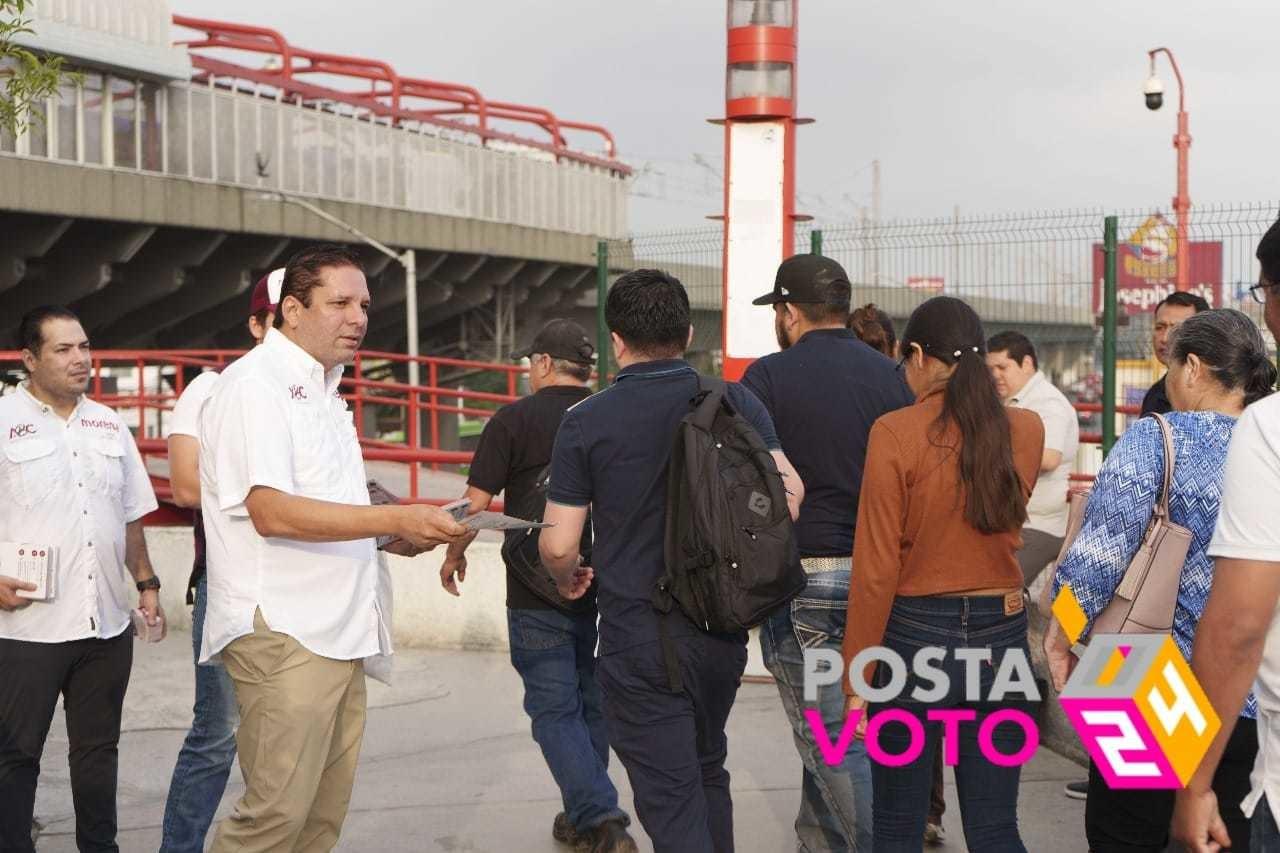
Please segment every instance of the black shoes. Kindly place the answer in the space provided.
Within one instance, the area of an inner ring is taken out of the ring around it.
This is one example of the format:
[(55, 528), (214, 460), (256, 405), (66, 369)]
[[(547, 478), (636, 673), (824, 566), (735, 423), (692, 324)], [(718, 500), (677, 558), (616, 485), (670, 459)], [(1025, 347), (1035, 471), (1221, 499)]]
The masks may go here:
[(625, 821), (620, 819), (608, 820), (584, 833), (579, 833), (568, 819), (566, 813), (560, 812), (553, 822), (552, 836), (557, 842), (570, 846), (585, 853), (638, 853), (638, 847), (627, 831)]
[(635, 842), (626, 830), (626, 826), (623, 820), (617, 819), (610, 819), (592, 829), (586, 839), (590, 847), (582, 848), (594, 853), (638, 853), (638, 848)]
[(561, 812), (554, 818), (552, 833), (554, 840), (562, 844), (576, 847), (582, 840), (576, 829), (569, 821), (565, 812)]

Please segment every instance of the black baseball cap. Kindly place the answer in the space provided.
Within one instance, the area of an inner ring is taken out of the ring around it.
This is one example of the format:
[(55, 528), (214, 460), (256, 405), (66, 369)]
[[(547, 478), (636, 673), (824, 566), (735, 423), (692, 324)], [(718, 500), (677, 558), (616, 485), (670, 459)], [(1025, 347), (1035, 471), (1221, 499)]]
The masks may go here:
[(595, 349), (586, 332), (579, 324), (567, 319), (554, 319), (545, 324), (535, 335), (530, 345), (511, 353), (511, 359), (522, 359), (537, 353), (544, 353), (554, 358), (561, 359), (584, 365), (595, 364)]
[(851, 291), (852, 286), (843, 267), (833, 259), (815, 254), (798, 254), (783, 261), (777, 271), (773, 291), (755, 299), (752, 304), (758, 306), (782, 303), (827, 303), (832, 285), (842, 281)]

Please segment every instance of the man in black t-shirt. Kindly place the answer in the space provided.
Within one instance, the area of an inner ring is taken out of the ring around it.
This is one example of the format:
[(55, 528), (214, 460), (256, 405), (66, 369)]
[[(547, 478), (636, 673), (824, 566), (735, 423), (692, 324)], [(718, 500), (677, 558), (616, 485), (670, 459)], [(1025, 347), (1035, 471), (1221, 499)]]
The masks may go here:
[[(597, 634), (594, 590), (562, 610), (533, 592), (507, 563), (507, 600), (511, 659), (525, 686), (524, 708), (531, 718), (533, 735), (560, 790), (565, 810), (554, 818), (553, 837), (565, 844), (585, 843), (593, 853), (636, 850), (626, 830), (631, 819), (618, 806), (618, 795), (607, 774), (609, 751), (594, 658)], [(513, 354), (514, 358), (529, 357), (531, 395), (497, 410), (484, 429), (473, 460), (466, 493), (472, 513), (485, 510), (500, 491), (509, 514), (534, 501), (541, 476), (550, 462), (556, 435), (565, 411), (588, 397), (594, 349), (583, 328), (570, 320), (552, 320), (537, 333), (530, 347)], [(465, 543), (450, 546), (440, 572), (443, 587), (455, 596), (466, 572)], [(583, 553), (590, 553), (590, 529), (582, 537)], [(527, 536), (527, 531), (508, 531), (507, 538)]]

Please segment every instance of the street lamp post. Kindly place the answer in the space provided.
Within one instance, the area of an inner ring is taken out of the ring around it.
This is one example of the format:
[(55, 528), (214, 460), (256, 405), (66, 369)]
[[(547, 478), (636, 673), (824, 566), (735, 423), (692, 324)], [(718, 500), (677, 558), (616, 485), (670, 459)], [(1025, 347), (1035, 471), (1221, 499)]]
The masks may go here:
[(1176, 289), (1181, 292), (1190, 290), (1190, 270), (1189, 211), (1191, 205), (1188, 188), (1188, 157), (1191, 144), (1182, 75), (1172, 52), (1163, 46), (1148, 51), (1151, 73), (1143, 92), (1149, 109), (1158, 110), (1163, 102), (1163, 87), (1155, 73), (1156, 55), (1162, 52), (1166, 55), (1173, 69), (1178, 86), (1179, 106), (1177, 117), (1177, 131), (1173, 139), (1173, 145), (1177, 153), (1177, 195), (1173, 200), (1176, 222), (1178, 246), (1176, 258)]
[(408, 367), (408, 383), (412, 386), (419, 386), (419, 346), (416, 265), (416, 253), (413, 249), (397, 252), (379, 241), (365, 234), (353, 226), (303, 198), (279, 191), (264, 192), (262, 197), (298, 206), (343, 230), (385, 255), (389, 256), (404, 267), (406, 279), (406, 319)]

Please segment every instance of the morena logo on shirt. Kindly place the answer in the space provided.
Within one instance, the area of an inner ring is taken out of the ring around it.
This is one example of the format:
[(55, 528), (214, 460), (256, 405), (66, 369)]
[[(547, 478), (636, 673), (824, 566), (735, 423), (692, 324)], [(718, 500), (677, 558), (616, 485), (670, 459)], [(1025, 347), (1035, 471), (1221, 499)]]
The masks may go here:
[(303, 385), (290, 385), (289, 388), (290, 395), (292, 400), (304, 400), (308, 399)]
[(28, 423), (26, 424), (19, 424), (10, 428), (8, 437), (11, 440), (28, 436), (37, 432), (37, 427), (33, 424)]
[(82, 428), (90, 429), (107, 430), (118, 433), (120, 429), (119, 424), (113, 421), (104, 419), (91, 419), (81, 417), (80, 424)]

